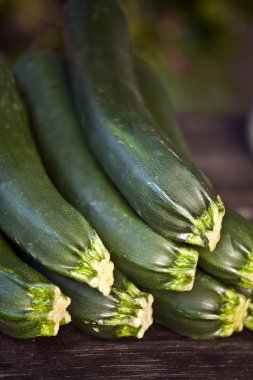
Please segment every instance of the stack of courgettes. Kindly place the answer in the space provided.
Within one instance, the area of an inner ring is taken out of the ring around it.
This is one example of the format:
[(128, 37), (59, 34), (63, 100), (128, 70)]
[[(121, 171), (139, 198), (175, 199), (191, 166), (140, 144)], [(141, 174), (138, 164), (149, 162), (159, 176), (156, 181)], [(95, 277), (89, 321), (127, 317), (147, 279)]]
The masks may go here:
[(110, 260), (110, 256), (97, 234), (84, 217), (63, 198), (50, 181), (44, 168), (29, 130), (27, 114), (16, 89), (12, 76), (5, 67), (0, 67), (0, 106), (1, 120), (0, 133), (1, 137), (0, 162), (0, 229), (23, 250), (21, 254), (29, 264), (36, 268), (48, 278), (50, 282), (16, 257), (3, 241), (0, 246), (0, 273), (3, 277), (0, 295), (0, 326), (4, 332), (18, 338), (33, 338), (37, 336), (56, 335), (60, 325), (71, 321), (66, 309), (70, 302), (69, 298), (62, 295), (59, 288), (52, 283), (59, 284), (66, 294), (71, 296), (72, 304), (70, 308), (75, 324), (101, 337), (134, 336), (141, 337), (152, 322), (152, 296), (139, 290), (121, 273), (117, 273), (116, 279), (113, 285), (113, 264)]
[[(224, 205), (207, 179), (194, 164), (171, 110), (166, 91), (147, 64), (132, 56), (124, 15), (115, 0), (70, 0), (66, 7), (64, 24), (66, 47), (66, 54), (58, 55), (48, 50), (30, 51), (16, 62), (13, 72), (26, 108), (22, 102), (8, 70), (0, 67), (0, 228), (18, 247), (19, 259), (12, 253), (13, 259), (0, 261), (4, 275), (3, 291), (0, 295), (0, 328), (11, 335), (22, 338), (55, 334), (60, 324), (68, 322), (70, 318), (66, 308), (71, 298), (69, 309), (73, 324), (82, 330), (102, 338), (133, 336), (141, 338), (152, 322), (152, 303), (154, 297), (154, 317), (157, 322), (184, 335), (198, 339), (209, 339), (228, 336), (250, 324), (250, 293), (232, 287), (253, 288), (253, 266), (252, 261), (253, 227), (233, 211), (227, 210), (223, 225)], [(34, 311), (26, 313), (27, 303), (34, 286), (42, 296), (35, 299)], [(19, 304), (11, 295), (16, 284), (24, 284)], [(16, 276), (9, 285), (9, 276), (7, 272)], [(4, 303), (4, 288), (9, 295)], [(30, 270), (16, 270), (23, 265)], [(58, 299), (52, 298), (52, 288)], [(22, 321), (17, 323), (13, 316)], [(45, 293), (41, 288), (51, 290)], [(66, 296), (61, 295), (60, 288)]]

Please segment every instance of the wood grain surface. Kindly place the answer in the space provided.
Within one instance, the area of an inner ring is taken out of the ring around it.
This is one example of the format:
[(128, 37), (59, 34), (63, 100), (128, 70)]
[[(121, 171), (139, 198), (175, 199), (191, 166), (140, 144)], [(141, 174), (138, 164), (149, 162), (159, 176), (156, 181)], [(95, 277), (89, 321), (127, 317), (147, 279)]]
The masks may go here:
[[(32, 341), (19, 341), (0, 334), (0, 379), (105, 379), (116, 380), (125, 379), (129, 380), (140, 379), (203, 379), (244, 380), (253, 379), (253, 333), (246, 330), (242, 333), (238, 333), (229, 338), (212, 341), (194, 341), (180, 336), (157, 325), (153, 325), (142, 340), (126, 339), (107, 341), (88, 336), (69, 325), (62, 328), (57, 337), (40, 339)], [(181, 117), (184, 132), (196, 162), (211, 180), (219, 193), (227, 204), (236, 208), (253, 221), (253, 163), (248, 152), (244, 135), (244, 129), (246, 118), (239, 116), (223, 116), (185, 116)]]

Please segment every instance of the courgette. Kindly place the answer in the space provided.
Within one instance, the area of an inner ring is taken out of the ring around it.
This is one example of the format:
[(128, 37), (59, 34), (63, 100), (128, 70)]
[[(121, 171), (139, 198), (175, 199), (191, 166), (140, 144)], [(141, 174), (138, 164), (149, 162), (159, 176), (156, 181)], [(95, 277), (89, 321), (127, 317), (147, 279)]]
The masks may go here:
[(164, 326), (186, 336), (196, 339), (211, 339), (230, 336), (234, 331), (242, 331), (244, 322), (250, 302), (250, 299), (214, 279), (210, 276), (197, 270), (194, 285), (192, 290), (188, 292), (161, 291), (157, 290), (151, 291), (154, 297), (154, 320)]
[(87, 285), (65, 277), (50, 271), (39, 263), (35, 261), (24, 252), (20, 254), (32, 265), (51, 281), (60, 287), (71, 299), (71, 304), (68, 309), (70, 313), (73, 325), (85, 332), (100, 338), (109, 339), (132, 336), (142, 338), (146, 330), (150, 327), (153, 322), (153, 310), (152, 306), (153, 302), (153, 295), (141, 291), (120, 272), (116, 268), (114, 271), (114, 282), (110, 294), (105, 297), (95, 289)]
[[(216, 277), (230, 284), (248, 288), (253, 288), (253, 225), (236, 212), (226, 207), (226, 212), (223, 223), (221, 238), (214, 252), (215, 255), (211, 254), (207, 249), (199, 248), (199, 252), (200, 256), (198, 264), (204, 270)], [(171, 103), (167, 92), (158, 75), (156, 75), (149, 65), (140, 59), (135, 59), (137, 79), (144, 99), (149, 110), (159, 125), (159, 126), (182, 152), (190, 160), (190, 154), (182, 134), (171, 110)]]
[(0, 67), (0, 203), (0, 228), (13, 240), (37, 260), (50, 269), (66, 276), (74, 278), (79, 281), (87, 282), (90, 286), (98, 288), (104, 294), (108, 294), (113, 280), (113, 265), (110, 261), (110, 256), (95, 232), (80, 213), (64, 200), (54, 187), (46, 174), (28, 128), (28, 123), (26, 113), (22, 103), (17, 93), (13, 78), (7, 69)]
[(66, 199), (87, 218), (102, 238), (108, 248), (117, 267), (137, 284), (146, 288), (165, 289), (182, 291), (191, 289), (193, 284), (198, 255), (196, 250), (178, 243), (167, 240), (156, 233), (138, 217), (100, 168), (85, 145), (76, 119), (72, 109), (65, 76), (65, 69), (63, 61), (52, 53), (45, 51), (27, 53), (16, 63), (14, 73), (31, 111), (33, 131), (44, 163), (53, 182)]
[(57, 334), (60, 325), (70, 322), (70, 316), (66, 309), (70, 303), (70, 299), (62, 294), (59, 288), (51, 283), (44, 277), (21, 260), (15, 253), (10, 245), (0, 232), (0, 330), (13, 337), (23, 339), (34, 338), (40, 336), (53, 336)]
[(65, 25), (66, 43), (71, 63), (70, 75), (74, 84), (74, 93), (81, 125), (91, 150), (108, 175), (139, 215), (156, 231), (166, 237), (200, 246), (208, 246), (212, 252), (218, 242), (224, 210), (223, 204), (210, 185), (192, 163), (183, 158), (163, 132), (159, 129), (144, 105), (135, 80), (125, 20), (120, 9), (115, 0), (69, 0), (65, 14)]

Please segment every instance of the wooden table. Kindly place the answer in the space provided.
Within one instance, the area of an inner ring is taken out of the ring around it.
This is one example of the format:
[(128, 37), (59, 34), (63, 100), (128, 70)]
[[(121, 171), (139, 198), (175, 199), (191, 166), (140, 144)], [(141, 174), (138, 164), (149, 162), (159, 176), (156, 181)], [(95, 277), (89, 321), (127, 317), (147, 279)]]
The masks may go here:
[[(104, 341), (88, 336), (69, 325), (62, 328), (57, 337), (32, 341), (19, 341), (0, 334), (1, 339), (0, 348), (0, 378), (7, 379), (113, 379), (117, 380), (124, 379), (132, 380), (137, 379), (201, 379), (244, 380), (253, 379), (253, 332), (245, 331), (230, 338), (213, 341), (195, 341), (182, 337), (159, 326), (155, 325), (150, 329), (142, 340), (126, 339), (111, 341)], [(253, 220), (253, 160), (250, 159), (243, 133), (243, 129), (246, 119), (239, 116), (194, 117), (184, 116), (182, 120), (183, 128), (196, 162), (210, 178), (219, 193), (227, 204), (238, 209)]]

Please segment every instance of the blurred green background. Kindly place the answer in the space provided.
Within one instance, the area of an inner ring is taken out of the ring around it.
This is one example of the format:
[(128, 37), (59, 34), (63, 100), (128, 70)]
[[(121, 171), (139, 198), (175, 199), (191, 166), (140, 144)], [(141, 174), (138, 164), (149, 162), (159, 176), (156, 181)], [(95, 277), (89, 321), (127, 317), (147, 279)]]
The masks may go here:
[[(168, 85), (168, 90), (177, 110), (181, 112), (217, 112), (244, 113), (250, 111), (253, 103), (253, 0), (120, 0), (127, 17), (134, 51), (152, 63), (161, 74)], [(47, 45), (56, 43), (61, 26), (63, 1), (51, 0), (0, 0), (0, 50), (8, 53), (12, 59), (36, 41)]]

